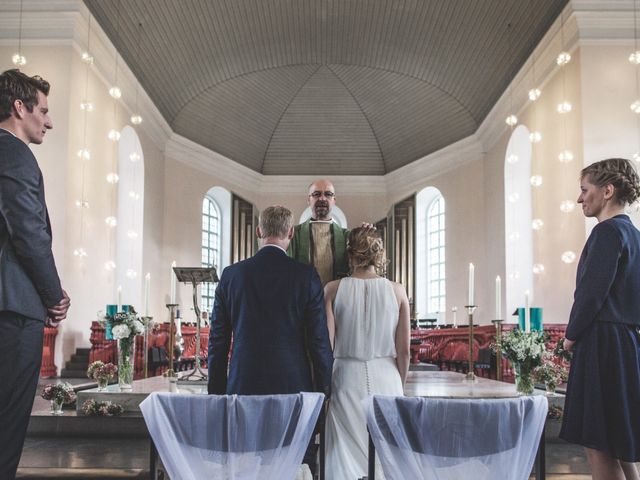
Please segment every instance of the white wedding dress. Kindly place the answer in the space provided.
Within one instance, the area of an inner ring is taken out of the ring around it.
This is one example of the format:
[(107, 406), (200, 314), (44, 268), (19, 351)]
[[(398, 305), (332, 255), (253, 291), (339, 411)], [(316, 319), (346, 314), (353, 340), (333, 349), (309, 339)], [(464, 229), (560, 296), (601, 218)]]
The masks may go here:
[[(373, 394), (401, 396), (404, 392), (396, 362), (395, 337), (399, 313), (399, 307), (391, 282), (383, 278), (367, 279), (345, 278), (340, 281), (334, 302), (335, 330), (334, 360), (332, 382), (332, 389), (326, 426), (326, 464), (327, 480), (356, 480), (367, 475), (368, 437), (364, 410), (362, 400)], [(384, 478), (378, 463), (376, 478)]]

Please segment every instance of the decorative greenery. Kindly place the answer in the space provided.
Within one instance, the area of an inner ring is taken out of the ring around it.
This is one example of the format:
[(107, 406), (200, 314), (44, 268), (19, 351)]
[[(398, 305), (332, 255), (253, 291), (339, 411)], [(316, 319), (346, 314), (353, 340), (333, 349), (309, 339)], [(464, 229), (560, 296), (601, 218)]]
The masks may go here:
[(117, 366), (110, 362), (106, 364), (98, 359), (90, 364), (87, 370), (87, 374), (88, 378), (96, 380), (104, 379), (108, 380), (114, 378), (118, 370)]
[(514, 329), (506, 332), (502, 335), (500, 341), (496, 341), (492, 346), (493, 350), (497, 352), (499, 348), (502, 355), (511, 361), (516, 371), (516, 388), (518, 392), (529, 394), (533, 392), (534, 385), (531, 376), (534, 368), (541, 364), (542, 355), (545, 350), (545, 343), (546, 337), (544, 333), (537, 331), (525, 332), (515, 327)]
[(134, 359), (133, 355), (136, 335), (143, 334), (145, 329), (143, 321), (139, 318), (134, 308), (130, 307), (130, 312), (119, 312), (112, 316), (105, 317), (105, 321), (109, 322), (112, 326), (111, 330), (113, 337), (118, 343), (119, 358), (118, 373), (118, 378), (121, 388), (126, 385), (130, 386), (133, 380), (134, 366)]
[(88, 399), (90, 400), (85, 401), (82, 407), (84, 414), (90, 416), (117, 416), (123, 413), (125, 409), (121, 405), (107, 401), (97, 401), (93, 399)]
[(566, 368), (555, 360), (557, 357), (551, 352), (548, 351), (543, 354), (542, 360), (542, 364), (533, 371), (534, 377), (537, 381), (545, 384), (549, 389), (554, 390), (560, 383), (568, 381), (568, 373)]
[(564, 348), (564, 344), (565, 338), (561, 338), (557, 343), (557, 344), (554, 350), (554, 354), (566, 362), (571, 362), (573, 354), (573, 352), (569, 351)]
[(561, 420), (563, 416), (563, 409), (561, 406), (557, 405), (550, 405), (548, 409), (547, 419), (548, 418), (550, 419)]
[(44, 386), (41, 395), (43, 399), (48, 400), (54, 400), (60, 402), (64, 404), (71, 404), (75, 402), (76, 398), (76, 394), (71, 385), (67, 383), (59, 383), (57, 384), (48, 384)]

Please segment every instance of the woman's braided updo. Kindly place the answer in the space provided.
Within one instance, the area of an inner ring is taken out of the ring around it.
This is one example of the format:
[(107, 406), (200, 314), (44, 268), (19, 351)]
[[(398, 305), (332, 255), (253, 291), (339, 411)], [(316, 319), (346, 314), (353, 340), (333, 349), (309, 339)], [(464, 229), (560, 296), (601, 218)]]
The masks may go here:
[(581, 172), (581, 179), (588, 176), (588, 181), (594, 185), (601, 187), (610, 184), (615, 188), (614, 198), (621, 203), (632, 204), (640, 197), (640, 179), (633, 165), (629, 160), (621, 158), (612, 158), (596, 162), (584, 168)]
[(349, 259), (349, 264), (352, 270), (359, 268), (364, 268), (373, 265), (380, 274), (386, 266), (386, 257), (382, 239), (378, 231), (368, 228), (358, 227), (350, 231), (347, 244), (347, 251)]

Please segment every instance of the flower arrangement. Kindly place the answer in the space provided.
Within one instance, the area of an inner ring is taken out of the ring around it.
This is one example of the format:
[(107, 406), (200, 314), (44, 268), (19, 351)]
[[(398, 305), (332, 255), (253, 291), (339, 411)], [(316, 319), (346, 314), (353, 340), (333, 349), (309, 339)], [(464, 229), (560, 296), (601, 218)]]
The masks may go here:
[(548, 392), (554, 392), (559, 383), (568, 381), (568, 373), (566, 368), (555, 360), (557, 357), (551, 352), (544, 352), (541, 365), (535, 368), (533, 374), (536, 381), (545, 384)]
[(118, 370), (117, 366), (111, 363), (105, 363), (99, 360), (98, 360), (91, 363), (88, 368), (87, 373), (88, 378), (98, 381), (99, 392), (105, 390), (110, 379), (114, 378)]
[(497, 352), (499, 350), (503, 356), (510, 360), (516, 371), (516, 388), (519, 393), (529, 394), (533, 392), (534, 387), (532, 375), (534, 368), (540, 365), (542, 361), (542, 356), (545, 351), (545, 333), (538, 331), (525, 332), (517, 328), (513, 329), (502, 334), (500, 341), (496, 341), (492, 346), (493, 350)]
[(97, 401), (93, 399), (88, 399), (90, 400), (85, 401), (82, 407), (84, 414), (90, 416), (117, 416), (123, 413), (124, 409), (121, 405), (107, 401)]
[(117, 340), (118, 350), (118, 382), (121, 390), (130, 390), (132, 387), (134, 368), (134, 361), (135, 339), (136, 335), (144, 333), (144, 324), (139, 318), (133, 307), (130, 307), (129, 312), (119, 312), (105, 319), (111, 324), (111, 331), (114, 339)]
[(547, 418), (557, 420), (561, 420), (563, 416), (563, 409), (561, 406), (557, 405), (549, 405), (548, 411)]
[(571, 362), (573, 353), (572, 352), (565, 349), (564, 344), (565, 338), (561, 338), (557, 343), (557, 344), (554, 350), (554, 354), (565, 362), (569, 363)]
[(76, 394), (71, 385), (67, 383), (60, 383), (56, 384), (48, 384), (44, 386), (40, 396), (45, 400), (56, 401), (62, 404), (70, 404), (76, 401)]

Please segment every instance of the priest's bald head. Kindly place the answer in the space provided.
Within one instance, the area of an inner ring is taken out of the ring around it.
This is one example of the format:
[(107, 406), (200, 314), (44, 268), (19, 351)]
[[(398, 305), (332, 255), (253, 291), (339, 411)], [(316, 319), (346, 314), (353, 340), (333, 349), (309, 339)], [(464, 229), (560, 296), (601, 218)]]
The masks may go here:
[(332, 208), (335, 204), (335, 190), (331, 181), (324, 179), (318, 180), (309, 185), (308, 194), (308, 203), (311, 209), (311, 215), (313, 220), (321, 220), (328, 221), (332, 219), (331, 212)]

